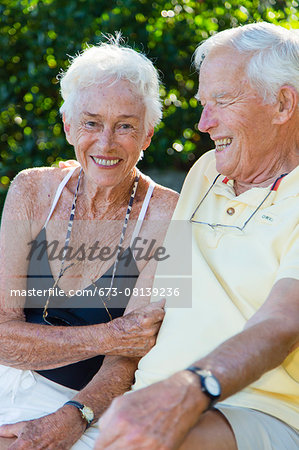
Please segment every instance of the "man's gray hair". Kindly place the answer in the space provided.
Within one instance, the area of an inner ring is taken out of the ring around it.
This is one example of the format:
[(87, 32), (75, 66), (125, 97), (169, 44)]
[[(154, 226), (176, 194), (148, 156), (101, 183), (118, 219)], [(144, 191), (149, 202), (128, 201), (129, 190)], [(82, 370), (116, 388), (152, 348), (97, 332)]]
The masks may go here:
[(283, 27), (264, 22), (260, 22), (222, 31), (212, 36), (200, 44), (195, 52), (194, 59), (195, 65), (198, 71), (204, 58), (215, 49), (223, 47), (236, 49), (241, 55), (248, 55), (248, 62), (245, 70), (251, 84), (261, 96), (266, 103), (273, 103), (281, 86), (286, 85), (292, 85), (299, 93), (299, 30), (289, 30)]
[(70, 65), (66, 71), (58, 76), (60, 80), (61, 90), (61, 94), (64, 102), (60, 109), (61, 114), (64, 114), (67, 120), (71, 120), (72, 116), (83, 90), (91, 86), (100, 85), (107, 83), (112, 84), (120, 80), (127, 80), (133, 85), (137, 95), (140, 95), (145, 105), (145, 131), (158, 124), (162, 116), (162, 107), (159, 95), (159, 78), (158, 73), (150, 60), (144, 55), (126, 46), (120, 44), (120, 38), (118, 34), (115, 38), (111, 38), (105, 43), (89, 47), (80, 54), (72, 58)]

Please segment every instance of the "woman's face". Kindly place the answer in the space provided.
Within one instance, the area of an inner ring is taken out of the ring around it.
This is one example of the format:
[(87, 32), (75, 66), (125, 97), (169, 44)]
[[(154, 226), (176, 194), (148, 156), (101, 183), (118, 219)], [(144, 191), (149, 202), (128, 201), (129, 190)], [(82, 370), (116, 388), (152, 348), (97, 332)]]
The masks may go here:
[(129, 175), (139, 159), (141, 151), (146, 149), (150, 144), (153, 128), (147, 134), (144, 127), (145, 107), (140, 96), (136, 94), (133, 87), (128, 81), (120, 80), (111, 86), (107, 85), (92, 86), (84, 89), (76, 104), (77, 109), (69, 123), (65, 123), (66, 134), (69, 142), (74, 146), (77, 158), (88, 178), (100, 186), (107, 187), (117, 186), (121, 182)]

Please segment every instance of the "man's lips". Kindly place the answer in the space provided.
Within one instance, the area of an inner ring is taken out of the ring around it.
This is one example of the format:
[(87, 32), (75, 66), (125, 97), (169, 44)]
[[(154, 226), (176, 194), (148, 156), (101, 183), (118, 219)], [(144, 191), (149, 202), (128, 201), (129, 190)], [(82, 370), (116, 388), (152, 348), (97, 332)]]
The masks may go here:
[(216, 139), (214, 140), (217, 153), (222, 151), (232, 143), (232, 138), (223, 138), (221, 139)]

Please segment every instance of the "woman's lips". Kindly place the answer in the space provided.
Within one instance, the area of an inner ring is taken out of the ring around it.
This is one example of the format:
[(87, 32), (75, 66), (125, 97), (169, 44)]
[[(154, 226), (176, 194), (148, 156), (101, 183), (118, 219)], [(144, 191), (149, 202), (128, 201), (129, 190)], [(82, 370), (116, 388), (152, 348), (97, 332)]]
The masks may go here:
[(112, 167), (117, 165), (121, 160), (118, 158), (104, 158), (93, 156), (91, 156), (91, 157), (96, 164), (101, 166), (108, 167)]

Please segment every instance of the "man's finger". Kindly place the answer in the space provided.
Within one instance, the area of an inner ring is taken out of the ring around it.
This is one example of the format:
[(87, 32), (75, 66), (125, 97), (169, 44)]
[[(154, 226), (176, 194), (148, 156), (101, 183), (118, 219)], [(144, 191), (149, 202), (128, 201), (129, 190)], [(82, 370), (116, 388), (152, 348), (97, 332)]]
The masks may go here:
[(76, 165), (80, 166), (79, 165), (78, 161), (74, 160), (68, 160), (66, 161), (60, 161), (59, 163), (59, 167), (62, 168), (75, 167)]

